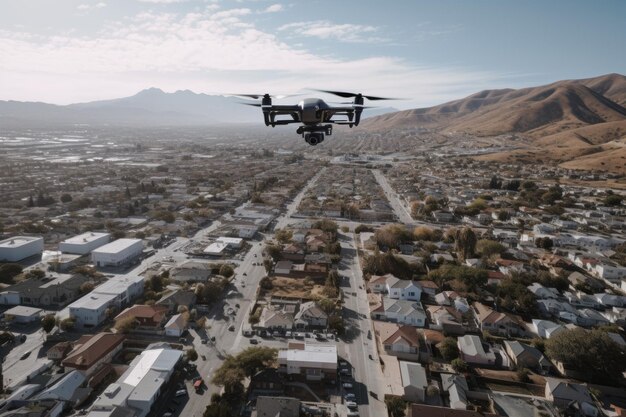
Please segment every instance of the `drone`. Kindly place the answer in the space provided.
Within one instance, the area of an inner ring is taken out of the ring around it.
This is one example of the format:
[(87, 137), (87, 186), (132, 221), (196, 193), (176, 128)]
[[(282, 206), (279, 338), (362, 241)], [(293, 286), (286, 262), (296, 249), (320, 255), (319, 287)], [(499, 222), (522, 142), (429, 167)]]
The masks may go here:
[[(325, 135), (332, 136), (333, 125), (346, 125), (351, 128), (359, 125), (362, 111), (369, 107), (364, 105), (364, 99), (372, 101), (389, 100), (397, 100), (399, 99), (372, 96), (348, 92), (324, 90), (313, 90), (345, 98), (353, 98), (352, 102), (343, 103), (339, 106), (330, 105), (320, 98), (307, 98), (294, 105), (279, 105), (271, 103), (273, 98), (283, 98), (291, 96), (273, 96), (269, 94), (231, 94), (233, 95), (262, 101), (258, 103), (240, 103), (247, 105), (261, 108), (263, 114), (265, 125), (274, 127), (278, 125), (301, 124), (295, 132), (302, 136), (308, 144), (314, 146), (323, 142)], [(333, 119), (337, 116), (346, 116), (340, 119)], [(285, 115), (289, 118), (276, 118)]]

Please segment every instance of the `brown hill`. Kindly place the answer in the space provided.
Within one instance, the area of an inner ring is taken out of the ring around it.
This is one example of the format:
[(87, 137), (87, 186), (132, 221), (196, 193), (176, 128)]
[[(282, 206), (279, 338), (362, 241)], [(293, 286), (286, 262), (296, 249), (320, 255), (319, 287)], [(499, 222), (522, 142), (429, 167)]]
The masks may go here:
[(626, 76), (613, 73), (602, 76), (579, 80), (579, 82), (600, 94), (623, 106), (626, 106)]
[(608, 92), (619, 99), (623, 87), (626, 88), (626, 77), (615, 74), (585, 80), (561, 81), (544, 86), (514, 90), (509, 89), (497, 90), (486, 90), (463, 99), (428, 108), (410, 110), (374, 117), (363, 122), (364, 127), (373, 131), (424, 127), (441, 129), (450, 132), (456, 131), (470, 133), (482, 136), (491, 136), (509, 133), (523, 133), (536, 138), (557, 133), (563, 131), (601, 123), (626, 120), (626, 109), (603, 95), (599, 91)]

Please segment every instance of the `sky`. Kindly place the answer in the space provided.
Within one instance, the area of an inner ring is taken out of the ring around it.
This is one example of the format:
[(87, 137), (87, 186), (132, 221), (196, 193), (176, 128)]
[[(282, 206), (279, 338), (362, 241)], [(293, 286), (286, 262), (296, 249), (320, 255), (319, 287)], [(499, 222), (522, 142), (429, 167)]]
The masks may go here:
[(431, 0), (305, 0), (3, 0), (0, 4), (0, 100), (40, 101), (65, 104), (129, 96), (152, 86), (168, 92), (187, 89), (208, 94), (241, 93), (296, 93), (308, 88), (332, 89), (406, 98), (390, 104), (398, 108), (430, 106), (491, 88), (516, 88), (549, 83), (555, 80), (590, 77), (613, 72), (626, 74), (626, 0), (585, 1), (577, 0)]

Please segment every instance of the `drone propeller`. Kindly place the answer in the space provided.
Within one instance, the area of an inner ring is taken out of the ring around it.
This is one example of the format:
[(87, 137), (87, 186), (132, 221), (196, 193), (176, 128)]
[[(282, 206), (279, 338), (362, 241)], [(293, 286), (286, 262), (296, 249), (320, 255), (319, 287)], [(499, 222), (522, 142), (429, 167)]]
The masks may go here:
[(262, 107), (262, 104), (258, 103), (250, 103), (242, 102), (238, 102), (238, 104), (246, 105), (256, 107)]
[(281, 95), (259, 94), (246, 94), (230, 93), (224, 95), (229, 96), (233, 96), (244, 97), (254, 99), (260, 99), (266, 96), (270, 97), (271, 98), (280, 99), (297, 96), (302, 95), (300, 94)]
[[(334, 95), (345, 98), (350, 98), (359, 96), (359, 95), (366, 99), (374, 101), (379, 100), (403, 100), (400, 98), (391, 98), (372, 96), (363, 95), (359, 93), (344, 92), (340, 91), (326, 90), (320, 90), (314, 89), (312, 90)], [(350, 103), (345, 103), (348, 104)]]

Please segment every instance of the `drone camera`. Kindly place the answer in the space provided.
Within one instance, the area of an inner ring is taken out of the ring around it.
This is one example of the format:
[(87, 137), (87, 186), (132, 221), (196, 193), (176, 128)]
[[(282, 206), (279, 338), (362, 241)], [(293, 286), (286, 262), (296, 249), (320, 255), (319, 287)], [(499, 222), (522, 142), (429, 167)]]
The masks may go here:
[(305, 134), (305, 141), (309, 144), (313, 146), (314, 146), (324, 141), (324, 133), (315, 132), (313, 133), (309, 133)]

